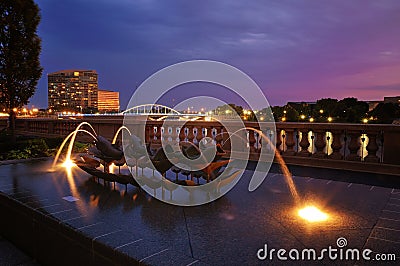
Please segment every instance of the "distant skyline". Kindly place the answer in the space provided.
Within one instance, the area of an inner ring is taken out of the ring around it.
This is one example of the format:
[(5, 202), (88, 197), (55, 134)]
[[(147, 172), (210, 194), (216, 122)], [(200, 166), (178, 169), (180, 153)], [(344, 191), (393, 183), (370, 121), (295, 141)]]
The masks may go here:
[[(135, 88), (153, 73), (169, 65), (188, 60), (203, 59), (220, 61), (234, 66), (245, 72), (258, 83), (271, 105), (282, 105), (289, 101), (313, 101), (320, 98), (333, 98), (356, 97), (362, 100), (381, 100), (385, 96), (400, 96), (400, 15), (400, 1), (300, 1), (212, 1), (92, 0), (72, 0), (56, 1), (36, 0), (41, 10), (42, 18), (38, 32), (42, 40), (41, 62), (44, 70), (36, 92), (29, 105), (42, 108), (47, 108), (47, 73), (67, 69), (93, 69), (99, 73), (99, 89), (120, 91), (121, 106), (123, 110)], [(164, 97), (163, 104), (172, 105), (188, 97), (201, 94), (223, 98), (226, 102), (241, 104), (240, 100), (232, 94), (212, 85), (195, 83), (182, 86)]]

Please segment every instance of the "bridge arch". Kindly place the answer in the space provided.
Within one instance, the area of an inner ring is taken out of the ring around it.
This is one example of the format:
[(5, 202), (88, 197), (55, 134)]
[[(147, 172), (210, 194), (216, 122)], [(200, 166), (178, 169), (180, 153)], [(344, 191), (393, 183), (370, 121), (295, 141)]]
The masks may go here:
[(164, 115), (162, 114), (168, 115), (172, 115), (170, 114), (177, 115), (182, 115), (182, 114), (174, 109), (164, 105), (158, 104), (143, 104), (141, 105), (135, 106), (128, 109), (122, 112), (122, 114), (145, 115)]

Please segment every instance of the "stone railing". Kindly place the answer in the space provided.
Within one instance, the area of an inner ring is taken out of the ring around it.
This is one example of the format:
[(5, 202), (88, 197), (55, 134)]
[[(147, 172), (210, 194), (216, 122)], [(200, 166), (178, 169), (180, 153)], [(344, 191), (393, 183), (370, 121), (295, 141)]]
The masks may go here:
[[(276, 147), (283, 156), (299, 157), (313, 159), (319, 159), (368, 162), (377, 163), (400, 164), (400, 126), (390, 125), (341, 124), (327, 123), (276, 123), (276, 133), (271, 131), (263, 132), (268, 138), (272, 138), (275, 134)], [(147, 141), (153, 141), (159, 143), (161, 138), (165, 139), (169, 138), (189, 141), (195, 143), (206, 135), (212, 138), (218, 143), (223, 143), (228, 139), (228, 134), (219, 134), (224, 131), (224, 127), (218, 122), (187, 122), (184, 127), (186, 130), (172, 129), (165, 130), (162, 126), (163, 122), (157, 121), (148, 121), (146, 126), (154, 130), (147, 130)], [(268, 145), (255, 130), (249, 129), (242, 137), (246, 137), (251, 153), (256, 153), (260, 151), (261, 144)], [(258, 123), (245, 122), (245, 126), (251, 128), (260, 129)]]
[[(400, 168), (400, 126), (392, 125), (352, 124), (322, 123), (281, 123), (276, 123), (276, 131), (262, 132), (269, 138), (275, 138), (277, 149), (287, 162), (325, 167), (332, 165), (340, 169), (354, 162), (357, 167), (353, 170), (365, 170), (365, 165), (370, 165), (372, 169), (378, 166), (389, 168), (391, 164)], [(210, 137), (218, 143), (225, 143), (225, 148), (230, 149), (230, 143), (228, 134), (224, 134), (225, 130), (221, 123), (217, 122), (197, 121), (188, 121), (182, 126), (177, 127), (171, 126), (163, 127), (163, 121), (154, 121), (148, 120), (146, 124), (145, 137), (147, 142), (151, 142), (155, 145), (159, 145), (162, 141), (187, 141), (196, 143), (204, 137)], [(45, 136), (65, 136), (73, 130), (83, 119), (17, 119), (17, 130), (22, 134)], [(99, 134), (111, 139), (123, 122), (123, 116), (115, 116), (111, 117), (85, 118)], [(249, 129), (240, 133), (240, 137), (246, 140), (252, 156), (256, 159), (262, 145), (268, 145), (256, 131)], [(260, 129), (260, 124), (251, 122), (245, 122), (246, 127)], [(143, 121), (137, 121), (136, 124), (143, 124)]]

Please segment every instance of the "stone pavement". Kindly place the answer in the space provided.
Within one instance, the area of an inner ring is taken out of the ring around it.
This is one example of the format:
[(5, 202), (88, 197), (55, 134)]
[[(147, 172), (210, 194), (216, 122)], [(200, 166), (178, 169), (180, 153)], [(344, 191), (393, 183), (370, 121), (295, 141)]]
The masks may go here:
[[(43, 244), (35, 251), (50, 262), (51, 255), (62, 262), (88, 255), (90, 262), (93, 254), (101, 254), (117, 260), (116, 254), (122, 254), (139, 262), (152, 265), (240, 265), (283, 264), (278, 259), (259, 261), (256, 252), (267, 244), (269, 248), (291, 250), (312, 248), (319, 251), (330, 246), (336, 247), (338, 238), (346, 238), (348, 248), (371, 249), (376, 253), (394, 253), (399, 261), (400, 239), (400, 190), (383, 181), (375, 183), (370, 181), (380, 176), (342, 171), (331, 171), (289, 167), (294, 175), (293, 180), (303, 201), (316, 204), (329, 214), (328, 221), (312, 224), (297, 217), (297, 210), (283, 176), (277, 171), (270, 172), (262, 185), (254, 193), (247, 190), (252, 171), (248, 169), (236, 186), (223, 197), (211, 203), (195, 207), (180, 207), (169, 205), (150, 197), (135, 187), (129, 186), (127, 192), (122, 185), (115, 188), (111, 185), (95, 182), (88, 174), (76, 168), (71, 175), (62, 171), (48, 172), (50, 161), (29, 163), (0, 166), (0, 191), (12, 199), (14, 205), (7, 209), (10, 213), (18, 203), (53, 220), (49, 222), (41, 216), (36, 218), (34, 229), (42, 230), (38, 233), (32, 232), (33, 236), (45, 238), (30, 240), (36, 244)], [(55, 234), (60, 230), (75, 237), (84, 236), (74, 245), (56, 241)], [(305, 261), (303, 265), (330, 263), (334, 262), (338, 265), (365, 265), (364, 261), (332, 261), (325, 257), (323, 261)], [(17, 225), (12, 221), (6, 225), (18, 231), (32, 223)], [(72, 196), (76, 201), (65, 201), (65, 196)], [(164, 196), (173, 198), (174, 194), (166, 191)], [(78, 244), (86, 245), (87, 251)], [(342, 182), (340, 178), (353, 181)], [(391, 260), (388, 265), (396, 265)]]

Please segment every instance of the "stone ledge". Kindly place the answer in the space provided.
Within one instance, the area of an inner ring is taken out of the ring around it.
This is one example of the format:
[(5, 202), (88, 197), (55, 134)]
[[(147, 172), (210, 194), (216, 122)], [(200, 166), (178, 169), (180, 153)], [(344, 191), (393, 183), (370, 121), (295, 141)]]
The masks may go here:
[(395, 165), (380, 163), (364, 162), (341, 160), (322, 159), (310, 157), (286, 156), (282, 156), (287, 164), (292, 165), (307, 166), (319, 168), (324, 168), (342, 170), (347, 170), (360, 172), (380, 174), (400, 176), (400, 165)]
[(0, 219), (0, 234), (14, 243), (27, 254), (42, 264), (47, 265), (132, 265), (140, 264), (139, 262), (123, 253), (112, 249), (111, 247), (106, 246), (102, 247), (110, 252), (100, 252), (93, 248), (93, 240), (89, 237), (77, 231), (73, 228), (46, 214), (31, 208), (9, 197), (0, 191), (0, 212), (7, 216)]

